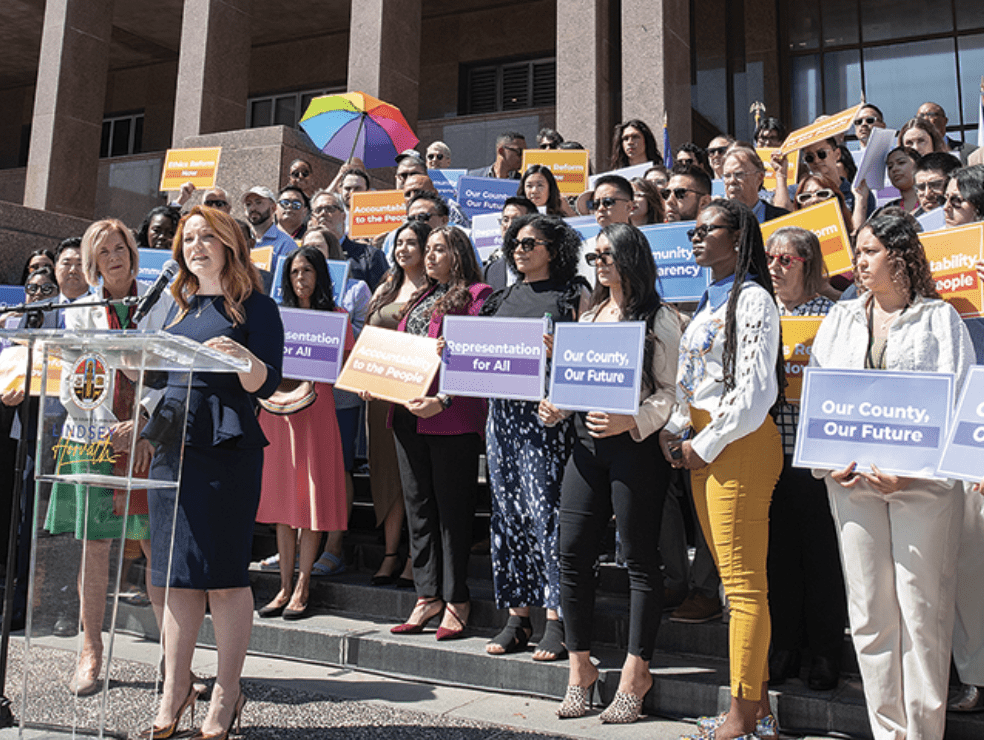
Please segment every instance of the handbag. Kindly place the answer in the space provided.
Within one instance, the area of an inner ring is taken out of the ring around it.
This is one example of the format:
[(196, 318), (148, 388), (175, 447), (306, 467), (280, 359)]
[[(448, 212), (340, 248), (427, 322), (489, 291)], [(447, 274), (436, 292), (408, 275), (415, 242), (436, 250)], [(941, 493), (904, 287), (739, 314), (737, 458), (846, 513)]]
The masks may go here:
[(286, 416), (294, 414), (307, 408), (313, 404), (317, 398), (315, 384), (311, 381), (287, 379), (282, 380), (276, 391), (268, 399), (258, 399), (263, 409), (275, 415)]

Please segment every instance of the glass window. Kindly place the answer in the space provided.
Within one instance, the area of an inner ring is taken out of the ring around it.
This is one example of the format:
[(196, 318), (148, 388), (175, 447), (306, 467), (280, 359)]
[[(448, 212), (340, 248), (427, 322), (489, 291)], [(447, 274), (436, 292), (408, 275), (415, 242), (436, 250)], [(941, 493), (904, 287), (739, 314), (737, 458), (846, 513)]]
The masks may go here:
[(275, 103), (274, 120), (273, 125), (296, 126), (297, 118), (295, 111), (297, 102), (297, 95), (277, 97)]
[(820, 114), (820, 99), (821, 91), (819, 65), (819, 54), (792, 57), (791, 62), (791, 84), (792, 96), (791, 105), (793, 113), (792, 128), (796, 129), (809, 124)]
[(896, 0), (867, 0), (861, 3), (862, 31), (864, 42), (878, 41), (948, 32), (954, 30), (950, 2), (900, 2)]
[(824, 112), (832, 114), (853, 106), (860, 102), (861, 96), (861, 77), (860, 52), (856, 48), (837, 52), (828, 52), (824, 54)]
[(979, 0), (955, 0), (954, 3), (956, 15), (956, 26), (957, 30), (969, 30), (973, 29), (984, 28), (984, 4)]
[[(978, 123), (981, 94), (981, 80), (984, 73), (984, 34), (970, 36), (958, 37), (958, 53), (963, 110), (963, 125), (975, 130)], [(976, 134), (973, 130), (967, 133), (966, 140), (976, 144)], [(953, 113), (948, 113), (949, 123), (953, 125), (959, 123)]]
[(836, 46), (859, 43), (859, 31), (857, 0), (825, 0), (821, 6), (822, 14), (823, 46)]
[(789, 42), (791, 51), (797, 51), (817, 49), (820, 45), (820, 15), (817, 0), (789, 0), (788, 5), (789, 31)]
[(892, 128), (898, 128), (914, 115), (921, 104), (930, 98), (948, 111), (957, 111), (956, 57), (953, 37), (869, 48), (864, 50), (865, 85), (867, 97), (878, 104), (884, 113), (886, 124)]
[(268, 98), (267, 99), (257, 100), (252, 102), (250, 110), (250, 118), (249, 127), (258, 127), (270, 125), (272, 114), (272, 100)]

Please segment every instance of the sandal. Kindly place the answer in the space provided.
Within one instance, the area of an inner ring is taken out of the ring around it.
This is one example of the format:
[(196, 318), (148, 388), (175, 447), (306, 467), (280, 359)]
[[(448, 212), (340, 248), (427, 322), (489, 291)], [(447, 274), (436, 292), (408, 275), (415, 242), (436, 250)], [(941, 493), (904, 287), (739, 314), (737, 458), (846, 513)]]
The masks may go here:
[(493, 655), (499, 655), (523, 651), (527, 648), (533, 630), (529, 616), (510, 615), (504, 627), (497, 636), (486, 644), (486, 652)]
[[(560, 619), (548, 619), (543, 633), (537, 645), (537, 649), (534, 654), (533, 659), (542, 662), (562, 660), (568, 658), (568, 652), (563, 642), (565, 635), (563, 623)], [(545, 657), (537, 657), (537, 653), (544, 653)]]
[(346, 566), (344, 562), (340, 557), (328, 552), (323, 552), (319, 558), (313, 565), (311, 572), (312, 576), (333, 576), (341, 574), (346, 570)]

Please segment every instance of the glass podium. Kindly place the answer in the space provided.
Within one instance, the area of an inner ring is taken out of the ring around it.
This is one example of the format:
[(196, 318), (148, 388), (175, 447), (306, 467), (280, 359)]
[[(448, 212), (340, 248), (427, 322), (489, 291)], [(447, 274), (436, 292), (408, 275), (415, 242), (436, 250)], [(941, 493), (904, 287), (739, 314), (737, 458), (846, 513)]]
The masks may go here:
[[(164, 332), (38, 330), (0, 331), (16, 360), (22, 359), (21, 388), (29, 354), (33, 356), (32, 391), (24, 416), (30, 451), (23, 484), (25, 492), (19, 547), (30, 564), (21, 566), (26, 588), (24, 639), (11, 639), (4, 695), (11, 700), (19, 738), (62, 738), (76, 735), (125, 738), (152, 727), (161, 675), (144, 663), (113, 658), (117, 629), (159, 636), (158, 623), (168, 592), (151, 584), (151, 567), (166, 578), (171, 562), (151, 564), (149, 501), (154, 502), (155, 525), (173, 533), (193, 372), (224, 373), (245, 371), (249, 365), (194, 341)], [(158, 666), (162, 653), (158, 639), (152, 663)]]

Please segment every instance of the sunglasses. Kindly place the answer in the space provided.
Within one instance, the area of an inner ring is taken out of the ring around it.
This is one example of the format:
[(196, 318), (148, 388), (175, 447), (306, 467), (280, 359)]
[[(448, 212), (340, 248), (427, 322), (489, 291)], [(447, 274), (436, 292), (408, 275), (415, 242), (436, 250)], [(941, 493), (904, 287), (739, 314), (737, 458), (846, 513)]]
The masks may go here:
[(310, 176), (311, 172), (308, 170), (298, 170), (290, 172), (290, 177), (301, 178), (306, 178)]
[(939, 179), (931, 181), (916, 183), (914, 189), (919, 193), (929, 190), (934, 191), (941, 191), (945, 188), (947, 181), (943, 179)]
[(444, 159), (444, 153), (427, 153), (426, 157), (428, 161), (429, 160), (433, 160), (440, 161)]
[(767, 254), (767, 261), (770, 266), (777, 261), (783, 269), (787, 269), (795, 262), (806, 262), (805, 258), (799, 256), (786, 254)]
[(824, 161), (829, 155), (833, 153), (830, 149), (821, 149), (814, 153), (806, 153), (803, 158), (807, 164), (812, 164), (817, 159)]
[(630, 202), (629, 199), (605, 197), (598, 200), (592, 199), (588, 201), (587, 206), (589, 211), (594, 211), (602, 207), (606, 209), (610, 209), (618, 202)]
[(415, 221), (419, 222), (424, 223), (428, 222), (433, 217), (437, 216), (437, 212), (431, 213), (422, 212), (413, 215), (407, 216), (407, 222), (411, 222)]
[(219, 209), (223, 208), (228, 207), (229, 203), (225, 200), (219, 199), (211, 199), (203, 201), (205, 206)]
[(554, 142), (544, 142), (539, 145), (539, 149), (554, 150), (558, 149), (558, 144)]
[(725, 154), (728, 148), (726, 145), (722, 147), (716, 147), (707, 149), (707, 153), (712, 156), (719, 156)]
[(687, 236), (690, 241), (703, 241), (709, 233), (719, 229), (730, 229), (729, 226), (722, 224), (706, 224), (687, 231)]
[(285, 210), (300, 210), (304, 208), (303, 202), (299, 200), (283, 199), (278, 201), (278, 204)]
[(505, 146), (507, 147), (502, 147), (506, 150), (512, 152), (518, 156), (521, 156), (523, 150), (518, 148)]
[(868, 125), (872, 125), (881, 121), (877, 117), (870, 116), (866, 117), (855, 119), (854, 124), (855, 126)]
[(330, 204), (328, 205), (324, 205), (314, 209), (313, 212), (316, 215), (323, 215), (330, 214), (336, 212), (344, 210), (336, 205)]
[(611, 252), (589, 252), (584, 255), (586, 261), (588, 265), (594, 266), (596, 262), (600, 262), (603, 265), (612, 265), (614, 262), (614, 258)]
[(518, 249), (524, 252), (532, 252), (538, 245), (549, 246), (549, 241), (537, 239), (530, 237), (522, 239), (517, 239), (513, 240), (512, 245), (514, 249)]
[(824, 188), (811, 192), (804, 192), (797, 195), (796, 200), (799, 205), (804, 205), (814, 200), (819, 200), (823, 201), (831, 198), (835, 195), (834, 191), (828, 188)]
[(681, 188), (665, 189), (660, 190), (659, 192), (664, 201), (669, 199), (671, 195), (677, 200), (680, 201), (684, 199), (687, 193), (694, 193), (698, 195), (703, 195), (705, 194), (695, 190), (679, 187)]
[(53, 295), (57, 290), (57, 286), (51, 283), (38, 284), (34, 284), (29, 284), (25, 286), (25, 294), (33, 296), (39, 294), (43, 296)]

